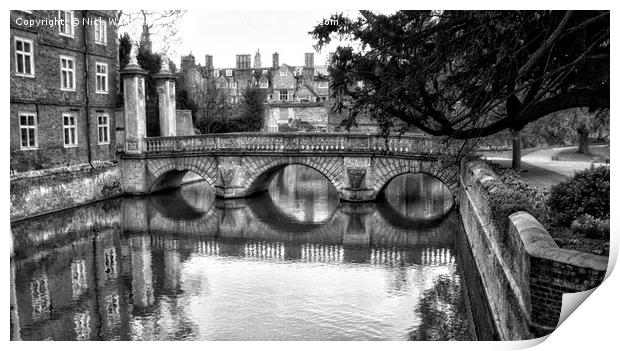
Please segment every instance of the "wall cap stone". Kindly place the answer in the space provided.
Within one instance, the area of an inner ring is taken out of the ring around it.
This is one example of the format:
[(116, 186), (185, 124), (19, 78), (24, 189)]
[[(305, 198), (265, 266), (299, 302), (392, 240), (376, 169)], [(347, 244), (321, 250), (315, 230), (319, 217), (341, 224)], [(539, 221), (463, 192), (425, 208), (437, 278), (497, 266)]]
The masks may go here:
[(92, 165), (87, 163), (61, 167), (36, 170), (11, 174), (10, 179), (11, 182), (23, 179), (30, 179), (40, 177), (44, 177), (54, 175), (70, 173), (80, 171), (93, 169), (94, 170), (101, 170), (105, 168), (116, 167), (118, 162), (114, 161), (93, 161)]
[(538, 221), (530, 214), (523, 211), (513, 213), (509, 217), (509, 225), (515, 228), (521, 239), (528, 254), (533, 257), (554, 261), (579, 267), (602, 271), (606, 271), (609, 257), (572, 250), (564, 249), (560, 248), (539, 221)]

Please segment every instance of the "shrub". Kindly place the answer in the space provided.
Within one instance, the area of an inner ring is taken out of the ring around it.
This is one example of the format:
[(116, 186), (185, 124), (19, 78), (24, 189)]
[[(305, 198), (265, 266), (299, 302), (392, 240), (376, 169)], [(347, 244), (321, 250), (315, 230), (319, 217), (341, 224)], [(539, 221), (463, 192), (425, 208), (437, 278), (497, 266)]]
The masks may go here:
[(499, 177), (501, 181), (508, 187), (509, 193), (496, 197), (494, 200), (499, 203), (506, 202), (506, 206), (510, 203), (513, 208), (522, 208), (533, 216), (542, 223), (546, 222), (548, 218), (548, 209), (546, 203), (548, 196), (548, 192), (546, 189), (530, 185), (521, 180), (520, 176), (513, 169), (502, 169), (498, 164), (490, 163), (491, 167)]
[(576, 172), (573, 177), (552, 187), (547, 204), (551, 212), (551, 216), (556, 225), (566, 226), (570, 226), (574, 219), (578, 219), (584, 215), (589, 215), (596, 219), (602, 219), (609, 218), (610, 210), (610, 173), (609, 168), (604, 166), (593, 167), (582, 171)]
[(507, 228), (508, 219), (509, 215), (519, 211), (525, 211), (535, 216), (536, 211), (529, 197), (523, 193), (510, 188), (499, 189), (488, 198), (493, 222), (500, 228)]
[(609, 219), (602, 219), (596, 218), (588, 214), (584, 214), (575, 219), (571, 224), (571, 228), (575, 233), (584, 235), (589, 238), (602, 239), (609, 239), (610, 231), (609, 223)]

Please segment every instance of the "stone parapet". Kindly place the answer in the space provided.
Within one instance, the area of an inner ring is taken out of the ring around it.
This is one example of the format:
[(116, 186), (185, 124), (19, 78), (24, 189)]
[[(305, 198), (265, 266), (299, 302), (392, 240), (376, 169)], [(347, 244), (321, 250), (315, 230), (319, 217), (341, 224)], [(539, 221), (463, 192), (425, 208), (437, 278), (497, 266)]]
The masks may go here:
[(523, 340), (550, 334), (557, 326), (561, 310), (562, 294), (587, 290), (598, 286), (604, 278), (607, 266), (607, 257), (578, 252), (559, 248), (544, 228), (531, 214), (522, 211), (511, 214), (508, 219), (506, 228), (501, 228), (494, 220), (488, 200), (506, 186), (484, 161), (474, 161), (468, 162), (464, 160), (461, 165), (459, 210), (462, 218), (464, 227), (492, 314), (496, 328), (502, 340)]

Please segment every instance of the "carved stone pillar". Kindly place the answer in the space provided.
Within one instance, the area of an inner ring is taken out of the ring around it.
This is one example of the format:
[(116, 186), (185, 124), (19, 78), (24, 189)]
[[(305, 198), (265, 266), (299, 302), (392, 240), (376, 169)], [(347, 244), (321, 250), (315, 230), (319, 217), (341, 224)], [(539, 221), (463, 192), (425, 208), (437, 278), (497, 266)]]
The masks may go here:
[(156, 82), (159, 104), (159, 112), (160, 136), (177, 136), (176, 109), (175, 86), (176, 76), (170, 71), (168, 59), (164, 57), (161, 62), (161, 67), (159, 72), (153, 76)]
[(371, 162), (371, 157), (345, 157), (344, 161), (345, 167), (346, 184), (344, 188), (341, 192), (342, 199), (355, 202), (366, 201), (373, 201), (376, 197), (376, 191), (369, 185), (372, 184), (370, 177), (372, 173)]
[(218, 160), (218, 179), (215, 186), (216, 196), (224, 198), (233, 198), (242, 197), (246, 195), (244, 184), (246, 176), (242, 166), (241, 157), (220, 157)]
[(145, 96), (145, 82), (144, 78), (148, 72), (142, 69), (137, 62), (136, 56), (136, 52), (132, 50), (129, 63), (120, 73), (123, 78), (124, 90), (124, 112), (126, 135), (124, 149), (126, 153), (141, 153), (144, 149), (144, 139), (146, 136), (146, 119)]

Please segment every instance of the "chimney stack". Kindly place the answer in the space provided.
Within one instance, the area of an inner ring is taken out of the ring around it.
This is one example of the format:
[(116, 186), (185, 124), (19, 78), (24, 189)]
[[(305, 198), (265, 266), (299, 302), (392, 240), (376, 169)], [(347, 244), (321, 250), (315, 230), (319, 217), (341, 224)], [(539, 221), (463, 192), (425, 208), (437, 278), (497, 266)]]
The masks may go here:
[(273, 56), (272, 62), (272, 66), (274, 69), (278, 69), (279, 67), (279, 54), (276, 52), (274, 52), (272, 58)]
[(314, 68), (314, 54), (312, 53), (305, 53), (305, 63), (304, 67), (307, 68)]
[(205, 55), (205, 67), (208, 69), (213, 69), (213, 56), (211, 55)]

